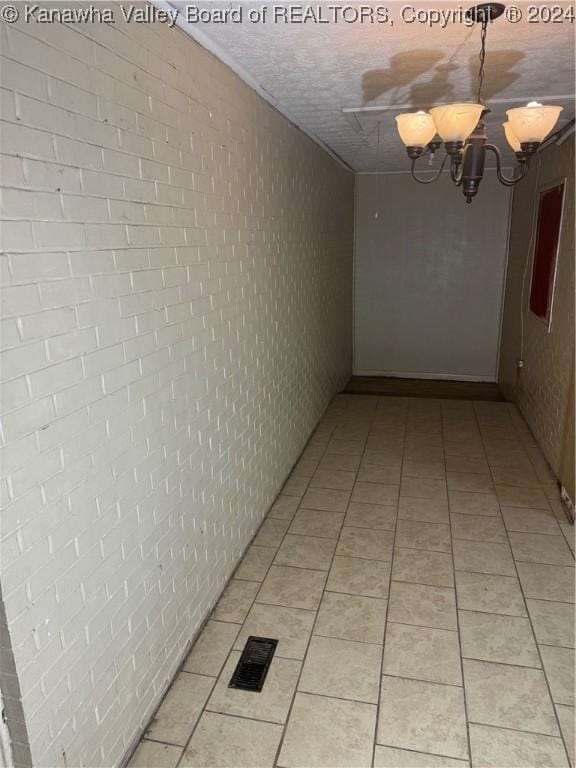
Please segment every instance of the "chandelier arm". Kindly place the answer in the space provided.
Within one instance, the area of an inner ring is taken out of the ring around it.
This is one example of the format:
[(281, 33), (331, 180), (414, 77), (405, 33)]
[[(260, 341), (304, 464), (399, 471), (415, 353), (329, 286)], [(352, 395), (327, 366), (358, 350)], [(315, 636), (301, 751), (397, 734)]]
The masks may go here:
[(450, 171), (452, 180), (456, 186), (461, 186), (463, 181), (463, 173), (461, 163), (458, 171), (457, 164), (452, 164)]
[[(463, 181), (463, 166), (465, 157), (468, 150), (470, 146), (469, 144), (465, 144), (462, 150), (461, 157), (457, 163), (453, 162), (451, 166), (451, 176), (452, 180), (457, 186), (461, 186)], [(457, 170), (459, 165), (459, 171)]]
[(526, 163), (519, 166), (520, 170), (520, 175), (515, 178), (509, 178), (503, 173), (501, 163), (501, 155), (497, 146), (487, 143), (484, 148), (492, 152), (496, 156), (497, 174), (499, 180), (503, 185), (511, 187), (516, 185), (526, 174), (528, 170), (528, 164)]
[(433, 183), (439, 179), (442, 172), (446, 163), (446, 161), (449, 156), (448, 154), (445, 154), (439, 169), (435, 176), (429, 179), (425, 179), (419, 178), (416, 174), (416, 162), (417, 158), (412, 160), (411, 169), (411, 174), (415, 181), (421, 184), (429, 184)]
[(420, 158), (415, 158), (418, 159), (423, 158), (427, 156), (432, 154), (431, 150), (430, 143), (424, 147), (424, 149), (419, 157)]

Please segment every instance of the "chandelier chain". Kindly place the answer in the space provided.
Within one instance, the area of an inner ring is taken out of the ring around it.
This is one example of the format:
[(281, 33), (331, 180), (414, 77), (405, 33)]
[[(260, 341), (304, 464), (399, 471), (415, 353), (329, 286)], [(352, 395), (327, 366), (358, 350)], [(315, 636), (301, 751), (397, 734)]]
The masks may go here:
[(482, 89), (484, 81), (485, 73), (486, 43), (488, 21), (485, 17), (482, 22), (481, 31), (481, 49), (479, 54), (480, 66), (478, 76), (478, 83), (477, 104), (484, 104), (482, 96)]

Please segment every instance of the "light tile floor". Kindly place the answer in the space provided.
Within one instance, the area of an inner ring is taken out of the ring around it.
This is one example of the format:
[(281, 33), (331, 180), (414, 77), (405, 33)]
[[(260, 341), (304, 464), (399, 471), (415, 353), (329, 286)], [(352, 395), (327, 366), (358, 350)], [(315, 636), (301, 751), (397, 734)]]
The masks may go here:
[[(154, 718), (130, 763), (133, 768), (219, 768), (337, 768), (431, 768), (443, 766), (517, 768), (554, 768), (574, 764), (574, 530), (566, 520), (551, 473), (516, 410), (510, 404), (343, 395), (336, 397), (315, 432)], [(262, 694), (227, 688), (245, 640), (252, 634), (280, 640)]]

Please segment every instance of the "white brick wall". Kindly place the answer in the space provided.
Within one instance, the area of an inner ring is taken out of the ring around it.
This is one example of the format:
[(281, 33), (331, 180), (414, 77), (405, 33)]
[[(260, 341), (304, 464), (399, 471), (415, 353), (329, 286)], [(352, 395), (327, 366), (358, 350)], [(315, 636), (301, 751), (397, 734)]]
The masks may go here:
[(116, 765), (153, 710), (195, 631), (210, 609), (332, 394), (343, 384), (351, 368), (351, 305), (353, 178), (224, 67), (182, 33), (163, 26), (125, 25), (1, 24), (3, 110), (2, 155), (3, 199), (2, 451), (4, 508), (1, 532), (4, 597), (35, 766), (107, 766)]
[[(570, 435), (566, 434), (570, 398), (574, 398), (570, 380), (574, 357), (574, 297), (575, 293), (574, 236), (575, 205), (574, 184), (574, 143), (569, 140), (560, 146), (553, 145), (543, 151), (532, 165), (527, 177), (515, 188), (511, 222), (505, 305), (503, 318), (500, 363), (500, 384), (506, 395), (516, 402), (555, 474), (568, 488), (574, 484), (573, 466), (570, 478), (562, 476), (562, 440), (570, 440)], [(561, 238), (558, 259), (550, 333), (545, 325), (529, 311), (533, 246), (531, 242), (532, 227), (538, 199), (538, 188), (567, 177)], [(520, 311), (524, 317), (524, 366), (518, 374), (516, 363), (520, 355)], [(522, 285), (527, 257), (529, 262), (525, 280), (524, 307), (521, 302)]]

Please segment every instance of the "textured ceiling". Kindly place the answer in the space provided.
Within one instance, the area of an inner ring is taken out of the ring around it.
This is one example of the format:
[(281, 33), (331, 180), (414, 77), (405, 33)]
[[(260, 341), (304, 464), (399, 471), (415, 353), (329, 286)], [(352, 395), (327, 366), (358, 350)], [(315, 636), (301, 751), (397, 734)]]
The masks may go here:
[[(239, 67), (305, 132), (321, 141), (356, 171), (406, 171), (409, 163), (395, 127), (395, 114), (415, 108), (427, 108), (440, 103), (475, 100), (480, 40), (479, 26), (470, 27), (460, 22), (432, 25), (402, 20), (402, 9), (456, 12), (472, 3), (387, 2), (391, 23), (348, 22), (341, 20), (344, 8), (350, 20), (363, 8), (375, 10), (387, 6), (373, 2), (274, 3), (256, 2), (197, 2), (192, 6), (210, 11), (213, 19), (215, 10), (242, 8), (242, 23), (184, 23), (188, 2), (170, 1), (180, 12), (180, 25), (194, 36), (200, 35), (233, 66)], [(508, 166), (515, 162), (500, 128), (507, 109), (534, 99), (564, 105), (561, 126), (574, 116), (574, 26), (566, 19), (562, 23), (528, 22), (529, 4), (521, 2), (514, 5), (522, 10), (522, 20), (514, 23), (502, 16), (488, 28), (484, 97), (492, 111), (487, 120), (489, 139), (502, 148)], [(313, 13), (317, 21), (285, 23), (283, 7), (292, 6), (292, 14)], [(249, 12), (268, 6), (266, 22), (251, 22)], [(346, 112), (342, 110), (371, 107), (386, 108), (380, 111)], [(414, 15), (412, 10), (403, 10), (409, 19)], [(318, 23), (320, 13), (329, 23)]]

